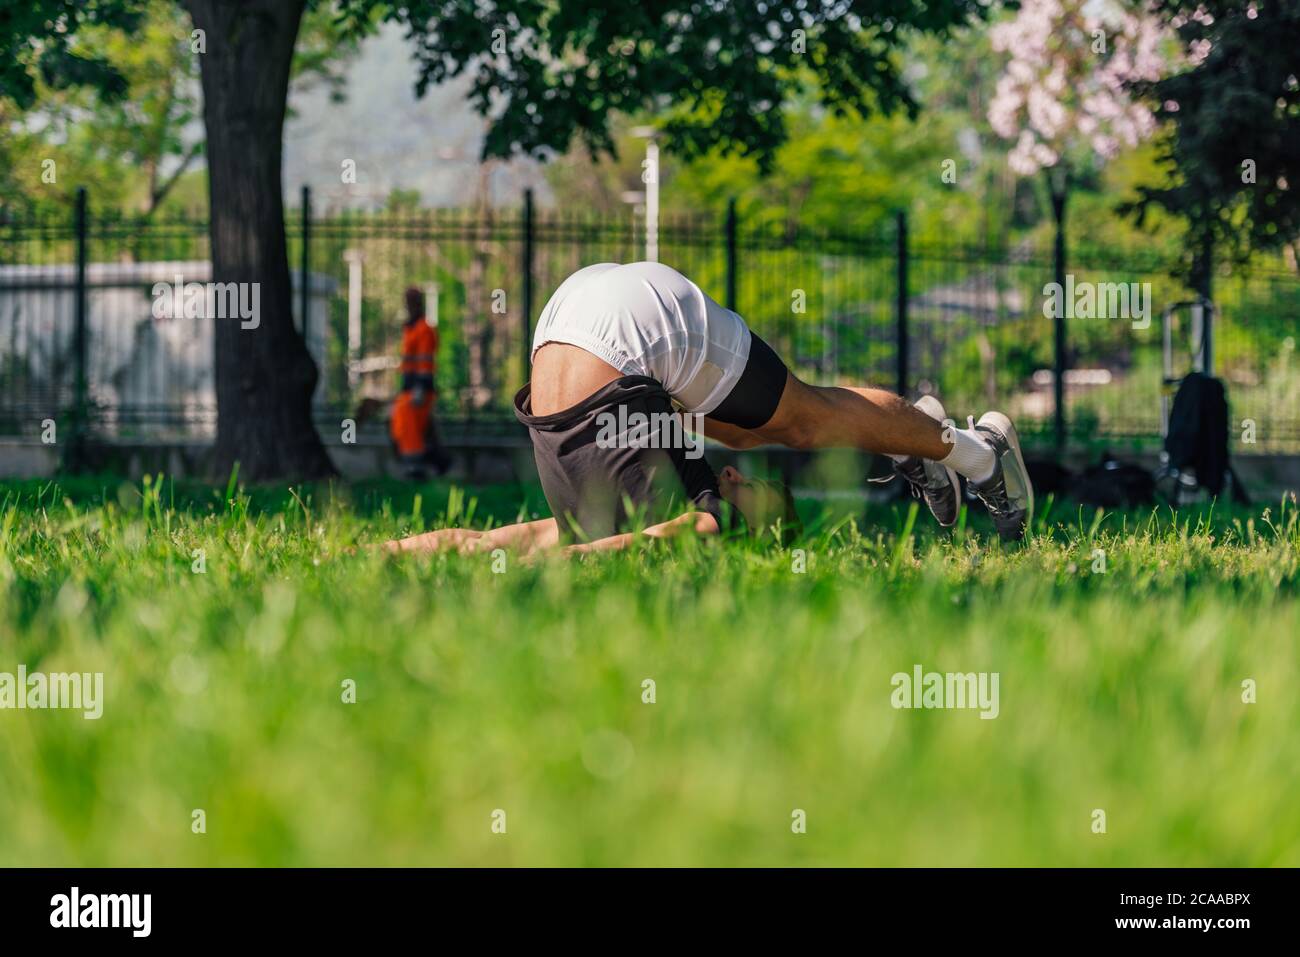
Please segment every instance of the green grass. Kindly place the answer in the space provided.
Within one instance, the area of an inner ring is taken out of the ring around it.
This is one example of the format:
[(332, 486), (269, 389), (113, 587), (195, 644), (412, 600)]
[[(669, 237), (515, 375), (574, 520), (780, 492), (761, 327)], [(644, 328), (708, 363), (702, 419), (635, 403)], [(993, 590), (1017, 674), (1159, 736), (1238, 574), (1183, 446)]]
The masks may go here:
[[(572, 563), (516, 563), (494, 574), (491, 556), (390, 559), (343, 553), (349, 545), (449, 522), (509, 521), (542, 506), (537, 489), (375, 485), (237, 493), (195, 486), (82, 481), (0, 484), (0, 671), (103, 671), (106, 703), (98, 722), (69, 711), (0, 710), (0, 865), (782, 865), (1300, 865), (1299, 524), (1293, 503), (1232, 513), (1050, 511), (1027, 547), (1000, 547), (979, 522), (951, 537), (900, 505), (836, 515), (807, 502), (806, 573), (794, 572), (795, 554), (753, 545), (694, 541)], [(1001, 714), (891, 708), (891, 677), (918, 664), (935, 671), (999, 673)], [(1257, 704), (1242, 703), (1242, 680), (1257, 681)], [(191, 833), (191, 811), (206, 811), (206, 834)], [(806, 811), (807, 833), (791, 833), (793, 810)], [(492, 833), (493, 810), (506, 810), (507, 833)], [(344, 679), (356, 681), (356, 704), (341, 701)], [(1106, 811), (1106, 834), (1093, 833), (1093, 809)], [(655, 704), (642, 703), (644, 680), (655, 681)], [(191, 572), (194, 550), (203, 549), (206, 572)]]

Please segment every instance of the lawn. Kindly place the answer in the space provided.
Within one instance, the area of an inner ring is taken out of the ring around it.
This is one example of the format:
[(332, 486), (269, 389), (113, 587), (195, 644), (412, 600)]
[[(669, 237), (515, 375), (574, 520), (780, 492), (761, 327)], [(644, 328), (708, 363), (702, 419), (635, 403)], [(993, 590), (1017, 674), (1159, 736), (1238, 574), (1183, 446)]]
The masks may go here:
[[(1023, 548), (997, 545), (979, 520), (950, 536), (904, 505), (830, 508), (802, 500), (810, 527), (798, 550), (697, 540), (572, 562), (450, 555), (399, 560), (345, 551), (353, 544), (449, 524), (510, 521), (543, 506), (537, 488), (370, 485), (254, 490), (78, 478), (62, 483), (0, 483), (0, 672), (103, 672), (103, 716), (94, 721), (73, 710), (0, 710), (0, 865), (1300, 865), (1300, 600), (1300, 522), (1290, 501), (1229, 513), (1217, 509), (1112, 513), (1053, 506)], [(998, 674), (997, 717), (972, 709), (896, 708), (895, 677), (922, 671)]]

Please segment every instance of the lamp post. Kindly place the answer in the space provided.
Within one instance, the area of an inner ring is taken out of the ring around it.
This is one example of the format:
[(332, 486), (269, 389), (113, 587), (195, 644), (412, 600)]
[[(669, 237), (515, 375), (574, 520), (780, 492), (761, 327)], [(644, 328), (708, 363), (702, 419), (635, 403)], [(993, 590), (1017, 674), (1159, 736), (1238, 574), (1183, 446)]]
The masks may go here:
[(653, 262), (658, 262), (659, 183), (659, 147), (657, 141), (658, 132), (654, 127), (642, 126), (632, 129), (632, 135), (646, 140), (646, 156), (642, 164), (642, 180), (645, 185), (644, 199), (645, 203), (645, 260)]
[(439, 296), (440, 289), (438, 283), (431, 282), (424, 285), (424, 291), (426, 311), (426, 324), (436, 328), (438, 324)]

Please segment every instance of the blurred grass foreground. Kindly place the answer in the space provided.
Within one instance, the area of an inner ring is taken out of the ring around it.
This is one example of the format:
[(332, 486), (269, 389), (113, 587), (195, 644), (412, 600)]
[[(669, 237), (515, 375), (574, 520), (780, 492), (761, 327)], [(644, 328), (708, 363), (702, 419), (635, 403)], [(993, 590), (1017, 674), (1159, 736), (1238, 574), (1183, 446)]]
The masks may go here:
[[(256, 491), (89, 479), (0, 486), (0, 672), (103, 673), (103, 711), (0, 709), (0, 865), (1300, 865), (1300, 721), (1297, 593), (1300, 527), (1292, 501), (1246, 510), (1049, 513), (1025, 547), (1000, 547), (977, 521), (950, 537), (895, 506), (840, 516), (804, 500), (810, 530), (792, 549), (691, 540), (578, 561), (507, 562), (496, 572), (490, 555), (392, 558), (345, 552), (353, 544), (445, 525), (510, 521), (543, 508), (537, 488), (364, 485)], [(898, 679), (920, 672), (997, 677), (996, 717), (968, 707), (895, 708)]]

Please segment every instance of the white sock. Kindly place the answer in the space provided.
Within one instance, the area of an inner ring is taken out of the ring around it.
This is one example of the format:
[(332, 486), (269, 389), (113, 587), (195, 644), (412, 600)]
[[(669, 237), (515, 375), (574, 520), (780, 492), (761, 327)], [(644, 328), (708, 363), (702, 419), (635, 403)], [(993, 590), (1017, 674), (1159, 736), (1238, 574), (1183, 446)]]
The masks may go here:
[(993, 475), (996, 464), (996, 460), (993, 449), (973, 427), (965, 429), (953, 429), (951, 434), (954, 444), (951, 452), (939, 462), (974, 482), (983, 482)]

